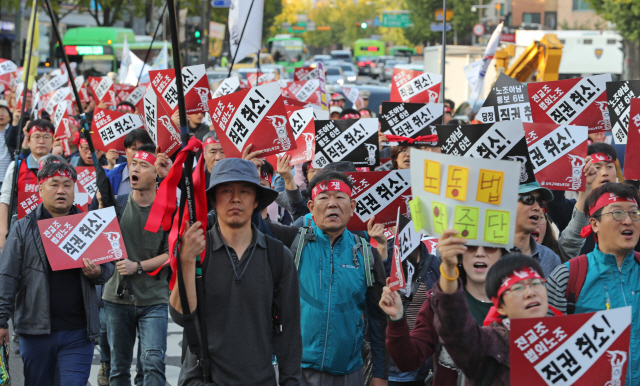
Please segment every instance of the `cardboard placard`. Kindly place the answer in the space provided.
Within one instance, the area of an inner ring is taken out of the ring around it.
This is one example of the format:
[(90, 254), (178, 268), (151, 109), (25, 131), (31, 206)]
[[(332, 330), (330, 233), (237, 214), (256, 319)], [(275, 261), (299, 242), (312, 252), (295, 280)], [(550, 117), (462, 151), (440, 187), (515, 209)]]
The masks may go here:
[[(305, 162), (312, 161), (315, 153), (315, 130), (313, 108), (305, 108), (293, 106), (286, 106), (286, 110), (288, 115), (289, 123), (292, 128), (297, 148), (277, 155), (280, 157), (287, 155), (291, 156), (290, 165), (294, 165), (301, 164)], [(276, 168), (277, 163), (277, 156), (270, 156), (265, 159)]]
[(103, 103), (107, 106), (117, 106), (116, 95), (113, 80), (108, 76), (103, 76), (101, 77), (89, 77), (88, 80), (89, 88), (96, 99), (96, 104)]
[(341, 87), (342, 91), (345, 95), (348, 100), (352, 103), (354, 109), (359, 110), (364, 109), (364, 101), (362, 97), (358, 88), (354, 87)]
[[(209, 87), (204, 63), (199, 65), (183, 67), (182, 72), (185, 106), (188, 115), (199, 113), (204, 113), (209, 111), (208, 102), (211, 98), (211, 93)], [(167, 69), (165, 70), (155, 70), (149, 71), (151, 81), (150, 85), (157, 95), (159, 104), (163, 106), (166, 111), (170, 115), (178, 109), (178, 99), (177, 88), (175, 80), (175, 69)]]
[(439, 100), (440, 89), (442, 80), (442, 75), (429, 73), (415, 70), (409, 70), (394, 68), (391, 84), (390, 102), (397, 102), (428, 103), (437, 103)]
[(96, 108), (94, 112), (93, 120), (91, 128), (92, 132), (92, 137), (95, 149), (107, 152), (111, 149), (115, 149), (120, 155), (125, 155), (124, 138), (132, 130), (144, 128), (139, 116), (135, 114), (118, 112), (106, 109)]
[(146, 91), (146, 86), (138, 86), (131, 92), (125, 100), (126, 101), (136, 106), (140, 101), (143, 97)]
[[(397, 291), (401, 289), (404, 289), (407, 285), (404, 274), (402, 264), (402, 254), (400, 248), (399, 237), (395, 236), (394, 244), (390, 274), (390, 280), (388, 286), (391, 291)], [(400, 209), (398, 209), (397, 218), (397, 222), (399, 225), (401, 216)], [(399, 226), (397, 228), (397, 236), (400, 231)]]
[(85, 83), (84, 76), (78, 76), (74, 78), (74, 82), (80, 98), (80, 102), (83, 103), (88, 103), (90, 102), (90, 98), (87, 90), (84, 83)]
[(40, 197), (38, 192), (25, 192), (17, 191), (17, 199), (18, 203), (17, 208), (17, 219), (19, 220), (23, 218), (34, 210), (41, 201)]
[[(415, 232), (413, 222), (406, 216), (402, 215), (398, 215), (398, 219), (396, 225), (396, 233), (394, 241), (394, 259), (397, 252), (400, 256), (401, 264), (400, 266), (405, 280), (406, 286), (399, 290), (400, 295), (405, 297), (411, 299), (414, 294), (410, 293), (414, 282), (419, 279), (417, 274), (419, 263), (417, 259), (419, 255), (419, 250), (422, 236), (420, 233)], [(393, 273), (389, 276), (394, 278)]]
[(569, 124), (589, 127), (589, 132), (611, 131), (611, 124), (607, 107), (606, 83), (611, 81), (611, 73), (587, 77), (545, 82), (527, 83), (533, 122), (540, 123)]
[(277, 80), (274, 73), (267, 73), (256, 72), (252, 73), (247, 73), (247, 80), (250, 87), (254, 87), (262, 85), (268, 83), (274, 82)]
[(96, 172), (94, 167), (81, 167), (77, 166), (79, 167), (75, 167), (77, 174), (77, 180), (76, 184), (78, 192), (88, 194), (91, 198), (95, 195), (97, 191), (96, 176)]
[[(390, 102), (382, 102), (382, 113), (379, 118), (382, 133), (402, 136), (414, 138), (427, 135), (437, 134), (436, 127), (433, 125), (442, 121), (443, 104), (437, 103), (412, 103)], [(391, 143), (392, 146), (396, 144)]]
[(585, 164), (584, 160), (587, 155), (587, 147), (588, 127), (584, 126), (524, 123), (524, 127), (529, 154), (537, 181), (543, 186), (553, 190), (584, 191), (586, 179), (582, 170)]
[(519, 119), (525, 122), (533, 122), (530, 104), (526, 84), (522, 84), (516, 80), (503, 73), (500, 73), (488, 96), (480, 109), (476, 115), (476, 119), (483, 123), (491, 123), (510, 120)]
[(537, 318), (510, 319), (510, 361), (511, 369), (510, 380), (512, 385), (527, 385), (531, 384), (555, 386), (584, 385), (624, 385), (630, 356), (629, 350), (631, 331), (631, 306), (590, 313)]
[(640, 165), (637, 154), (634, 150), (640, 148), (640, 98), (632, 98), (630, 102), (628, 132), (627, 151), (625, 151), (625, 160), (623, 173), (625, 179), (630, 180), (640, 179)]
[(355, 166), (364, 166), (373, 167), (379, 165), (378, 119), (372, 118), (365, 118), (363, 119), (321, 120), (315, 120), (316, 142), (316, 153), (314, 157), (313, 164), (313, 168), (323, 168), (330, 163), (340, 161), (349, 161), (353, 162)]
[(324, 69), (322, 63), (318, 63), (315, 67), (299, 67), (294, 69), (293, 76), (293, 81), (303, 81), (320, 78), (320, 68)]
[(492, 124), (482, 124), (453, 126), (449, 125), (436, 125), (439, 143), (442, 153), (476, 158), (497, 159), (516, 161), (520, 162), (520, 183), (527, 183), (535, 181), (534, 169), (528, 153), (522, 121), (518, 120), (498, 122)]
[[(41, 101), (41, 109), (47, 112), (50, 116), (54, 114), (57, 105), (62, 101), (67, 101), (71, 102), (73, 100), (72, 95), (72, 91), (70, 87), (62, 87), (48, 94), (42, 96)], [(73, 109), (70, 103), (67, 107), (69, 114), (73, 114)]]
[(69, 216), (52, 218), (38, 221), (38, 226), (42, 237), (42, 241), (47, 257), (53, 271), (85, 267), (82, 258), (90, 259), (96, 264), (101, 264), (116, 260), (127, 258), (127, 254), (114, 208), (110, 207), (103, 209)]
[(169, 115), (162, 105), (158, 103), (158, 97), (154, 90), (149, 86), (147, 86), (145, 93), (136, 106), (136, 111), (149, 135), (153, 141), (156, 147), (160, 148), (162, 152), (170, 156), (177, 152), (181, 147), (182, 142), (178, 129), (174, 124)]
[(136, 88), (137, 87), (129, 85), (121, 84), (116, 84), (115, 83), (114, 88), (116, 95), (116, 102), (119, 103), (126, 100)]
[(640, 80), (632, 80), (630, 81), (606, 82), (607, 105), (612, 128), (612, 135), (616, 144), (623, 144), (627, 143), (627, 129), (629, 126), (629, 110), (632, 98), (636, 98), (640, 96)]
[(353, 184), (352, 199), (356, 201), (356, 207), (347, 227), (351, 230), (367, 230), (367, 222), (375, 215), (375, 223), (380, 223), (387, 227), (395, 226), (398, 209), (403, 216), (410, 218), (409, 202), (412, 198), (411, 194), (410, 175), (409, 169), (402, 170), (363, 172), (351, 172), (345, 174)]
[(216, 89), (213, 95), (213, 99), (239, 91), (240, 87), (240, 79), (236, 76), (232, 76), (221, 81), (220, 85)]
[(48, 74), (46, 74), (40, 78), (36, 82), (37, 88), (41, 95), (47, 94), (54, 91), (68, 83), (69, 78), (66, 73), (64, 74), (59, 71), (54, 70)]
[(71, 155), (70, 147), (67, 139), (71, 137), (70, 119), (69, 118), (68, 107), (73, 102), (66, 100), (62, 100), (56, 107), (53, 116), (54, 134), (54, 138), (62, 139), (61, 143), (63, 148), (64, 154), (67, 157)]
[(328, 110), (327, 104), (326, 87), (326, 82), (323, 76), (317, 79), (311, 79), (304, 81), (296, 81), (288, 83), (285, 90), (284, 89), (283, 94), (286, 92), (284, 96), (295, 99), (301, 102), (309, 103), (322, 106), (323, 110)]
[(15, 63), (7, 59), (0, 59), (0, 75), (3, 75), (17, 71), (18, 69)]
[(410, 203), (412, 217), (416, 230), (431, 236), (439, 236), (447, 229), (455, 229), (459, 231), (458, 237), (466, 238), (469, 245), (487, 246), (512, 248), (514, 240), (518, 189), (520, 168), (518, 163), (499, 160), (463, 157), (417, 150), (411, 152), (411, 178), (413, 199)]
[(280, 86), (276, 83), (269, 83), (264, 85), (220, 97), (210, 101), (209, 106), (212, 122), (226, 157), (230, 158), (240, 158), (245, 147), (253, 143), (251, 151), (264, 150), (263, 156), (267, 156), (296, 149), (297, 145), (280, 92)]

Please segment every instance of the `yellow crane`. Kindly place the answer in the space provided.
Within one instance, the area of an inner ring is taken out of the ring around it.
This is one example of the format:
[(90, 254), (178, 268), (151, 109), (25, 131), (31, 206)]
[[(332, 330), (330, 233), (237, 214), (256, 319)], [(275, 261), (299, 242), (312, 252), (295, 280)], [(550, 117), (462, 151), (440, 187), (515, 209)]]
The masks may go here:
[(504, 73), (522, 83), (533, 81), (532, 77), (535, 75), (535, 81), (551, 81), (558, 80), (558, 71), (562, 54), (563, 45), (559, 40), (556, 34), (546, 34), (538, 41), (532, 42), (510, 67), (509, 62), (515, 55), (515, 45), (511, 44), (504, 48), (498, 49), (495, 55), (496, 63), (496, 70)]

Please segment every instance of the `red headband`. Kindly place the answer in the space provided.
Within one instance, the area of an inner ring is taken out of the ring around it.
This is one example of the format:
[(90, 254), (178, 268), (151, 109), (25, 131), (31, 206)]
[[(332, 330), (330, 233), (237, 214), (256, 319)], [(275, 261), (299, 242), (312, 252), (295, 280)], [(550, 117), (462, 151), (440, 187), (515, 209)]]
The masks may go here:
[(153, 154), (143, 151), (137, 151), (133, 158), (133, 159), (137, 159), (151, 163), (153, 165), (155, 164), (156, 158)]
[[(52, 175), (45, 177), (40, 180), (40, 184), (51, 178), (58, 177), (65, 177), (71, 179), (72, 179), (75, 183), (76, 179), (72, 177), (70, 172), (67, 170), (57, 170), (57, 171), (52, 174)], [(53, 161), (56, 162), (58, 161)]]
[(37, 131), (48, 132), (52, 134), (53, 134), (53, 130), (51, 128), (44, 126), (43, 126), (36, 125), (32, 126), (28, 133), (31, 135), (35, 132)]
[(312, 200), (314, 200), (317, 195), (323, 192), (330, 191), (339, 191), (344, 193), (351, 197), (351, 188), (345, 183), (341, 181), (337, 180), (330, 180), (328, 181), (324, 181), (319, 183), (313, 188), (312, 193)]
[(212, 136), (206, 139), (204, 145), (206, 146), (212, 144), (217, 144), (221, 143)]
[(611, 156), (605, 153), (595, 153), (590, 155), (593, 163), (600, 162), (614, 162), (614, 161)]
[(534, 268), (530, 267), (527, 267), (520, 271), (514, 271), (506, 278), (503, 281), (497, 292), (497, 296), (492, 298), (493, 305), (487, 315), (483, 323), (484, 326), (488, 326), (493, 322), (503, 323), (497, 310), (499, 304), (499, 300), (503, 293), (518, 282), (529, 279), (540, 279), (544, 280)]
[[(626, 197), (621, 197), (609, 192), (604, 194), (600, 196), (596, 202), (589, 209), (589, 215), (591, 215), (600, 209), (610, 204), (621, 202), (630, 202), (638, 205), (634, 198)], [(580, 235), (585, 238), (592, 234), (592, 229), (591, 224), (587, 224), (586, 226), (582, 228)]]
[(129, 112), (130, 113), (134, 113), (134, 109), (131, 106), (124, 104), (117, 106), (117, 110), (125, 110)]
[(261, 172), (260, 178), (269, 182), (270, 185), (272, 182), (273, 176), (265, 172)]
[(395, 135), (389, 135), (390, 134), (386, 135), (388, 142), (398, 142), (400, 143), (405, 142), (408, 144), (414, 144), (418, 145), (425, 142), (438, 142), (438, 136), (433, 134), (429, 135), (419, 136), (415, 138), (408, 137)]
[(348, 113), (341, 117), (340, 119), (358, 119), (362, 117), (358, 114), (354, 113)]

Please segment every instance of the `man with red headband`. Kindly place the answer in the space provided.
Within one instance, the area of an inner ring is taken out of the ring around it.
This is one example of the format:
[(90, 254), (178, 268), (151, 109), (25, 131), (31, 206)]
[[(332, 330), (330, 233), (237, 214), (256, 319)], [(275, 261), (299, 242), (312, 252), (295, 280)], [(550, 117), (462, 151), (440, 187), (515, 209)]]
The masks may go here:
[[(22, 149), (30, 152), (29, 156), (23, 160), (19, 160), (19, 168), (17, 186), (17, 192), (34, 192), (38, 191), (38, 182), (37, 175), (39, 168), (38, 166), (40, 158), (50, 153), (53, 146), (53, 140), (54, 128), (50, 121), (43, 120), (35, 120), (30, 122), (26, 129), (27, 134), (23, 143), (23, 148), (28, 146), (28, 149)], [(13, 187), (13, 177), (15, 165), (15, 161), (8, 166), (0, 194), (0, 251), (4, 246), (8, 230), (8, 220), (9, 216), (14, 214), (9, 214), (9, 207), (11, 194)]]
[(62, 217), (81, 213), (74, 204), (74, 187), (77, 176), (75, 170), (65, 162), (57, 162), (53, 160), (38, 172), (38, 189), (42, 202), (30, 214), (14, 223), (0, 258), (0, 341), (9, 344), (8, 319), (13, 320), (16, 333), (20, 335), (20, 354), (24, 363), (24, 386), (52, 386), (55, 375), (59, 374), (60, 384), (78, 386), (87, 384), (90, 373), (94, 350), (100, 327), (96, 286), (105, 283), (113, 273), (114, 263), (95, 265), (90, 259), (83, 259), (84, 267), (57, 271), (52, 271), (43, 246), (38, 224), (38, 220)]
[(637, 292), (640, 285), (640, 254), (634, 251), (640, 236), (640, 213), (638, 209), (639, 195), (635, 188), (625, 184), (609, 183), (594, 189), (586, 200), (582, 209), (589, 217), (589, 224), (582, 229), (582, 237), (594, 236), (596, 240), (595, 248), (586, 255), (580, 255), (557, 267), (548, 278), (549, 303), (567, 314), (591, 312), (632, 305), (631, 352), (626, 381), (627, 385), (640, 385), (640, 328), (640, 309)]
[(211, 172), (214, 166), (221, 160), (225, 158), (224, 152), (215, 132), (216, 131), (210, 131), (204, 136), (203, 141), (205, 148), (204, 153), (204, 157), (206, 165), (205, 172), (205, 176), (207, 183), (207, 188), (208, 186)]
[[(121, 217), (119, 222), (128, 257), (116, 263), (116, 271), (105, 286), (103, 295), (104, 305), (104, 316), (110, 349), (110, 368), (109, 383), (113, 385), (129, 385), (131, 381), (130, 371), (134, 345), (138, 330), (142, 350), (137, 358), (141, 361), (145, 385), (166, 385), (164, 356), (166, 351), (169, 293), (167, 289), (168, 266), (162, 266), (168, 260), (168, 233), (159, 228), (156, 233), (144, 230), (156, 193), (155, 149), (153, 145), (141, 145), (133, 157), (129, 171), (132, 193), (115, 197), (120, 209)], [(123, 277), (129, 277), (131, 281), (126, 281)]]

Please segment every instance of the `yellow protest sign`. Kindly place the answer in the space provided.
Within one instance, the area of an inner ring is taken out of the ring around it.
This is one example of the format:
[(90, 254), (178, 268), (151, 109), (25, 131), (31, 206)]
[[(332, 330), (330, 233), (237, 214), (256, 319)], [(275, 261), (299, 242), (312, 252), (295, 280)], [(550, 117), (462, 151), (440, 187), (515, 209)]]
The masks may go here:
[(504, 178), (504, 172), (482, 169), (480, 169), (478, 181), (476, 200), (482, 202), (496, 205), (500, 205), (502, 197), (502, 189)]
[(416, 232), (419, 232), (422, 227), (423, 215), (421, 207), (419, 198), (416, 197), (409, 201), (409, 207), (411, 215), (411, 218), (414, 224), (414, 228)]
[(505, 211), (487, 209), (485, 213), (484, 236), (484, 241), (500, 244), (507, 244), (509, 237), (510, 213)]
[(448, 166), (447, 180), (446, 193), (446, 197), (449, 198), (461, 201), (466, 201), (469, 173), (469, 168), (453, 165)]
[(440, 195), (440, 190), (441, 168), (440, 163), (435, 161), (425, 160), (424, 165), (424, 191), (438, 195)]
[(479, 210), (477, 207), (455, 206), (454, 223), (453, 229), (460, 231), (457, 236), (469, 239), (477, 239), (479, 216)]
[(432, 212), (433, 225), (435, 232), (440, 233), (444, 232), (448, 227), (447, 212), (447, 208), (444, 204), (433, 201), (432, 204)]

